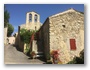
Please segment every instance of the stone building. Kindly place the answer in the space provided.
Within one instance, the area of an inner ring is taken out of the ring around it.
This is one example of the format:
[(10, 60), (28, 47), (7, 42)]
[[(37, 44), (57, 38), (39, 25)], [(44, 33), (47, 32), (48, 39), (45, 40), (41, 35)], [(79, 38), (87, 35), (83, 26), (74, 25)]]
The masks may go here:
[(79, 56), (79, 54), (84, 48), (84, 13), (77, 11), (73, 9), (69, 9), (69, 10), (53, 15), (47, 18), (46, 20), (40, 29), (39, 28), (38, 35), (38, 46), (43, 48), (40, 50), (43, 51), (46, 58), (47, 60), (48, 58), (48, 56), (52, 50), (59, 50), (59, 57), (62, 63), (64, 64), (68, 62), (74, 58), (75, 56)]
[(9, 44), (13, 44), (14, 46), (15, 42), (15, 37), (13, 36), (7, 38), (7, 43)]
[(41, 26), (42, 25), (40, 21), (40, 15), (35, 12), (28, 12), (26, 15), (26, 23), (21, 25), (20, 24), (20, 29), (23, 28), (25, 28), (29, 30), (38, 30)]
[[(32, 30), (38, 30), (42, 25), (40, 21), (40, 15), (35, 12), (29, 12), (27, 13), (26, 14), (26, 23), (19, 26), (18, 29), (18, 36), (17, 37), (19, 41), (18, 40), (18, 45), (22, 52), (23, 51), (24, 53), (25, 45), (20, 39), (20, 29), (25, 28), (23, 29)], [(33, 47), (37, 45), (35, 44), (33, 44)], [(33, 43), (35, 43), (34, 40)]]
[(4, 44), (7, 44), (7, 29), (9, 28), (5, 27), (4, 30)]

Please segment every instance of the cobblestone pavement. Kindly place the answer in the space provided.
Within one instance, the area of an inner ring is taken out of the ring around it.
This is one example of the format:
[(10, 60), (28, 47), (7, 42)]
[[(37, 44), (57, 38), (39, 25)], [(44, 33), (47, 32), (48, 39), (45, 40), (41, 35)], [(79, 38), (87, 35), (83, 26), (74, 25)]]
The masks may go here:
[(37, 59), (29, 59), (31, 58), (27, 56), (23, 53), (19, 51), (17, 51), (17, 49), (15, 47), (11, 45), (8, 45), (4, 47), (4, 63), (7, 64), (41, 64), (46, 63), (41, 60)]

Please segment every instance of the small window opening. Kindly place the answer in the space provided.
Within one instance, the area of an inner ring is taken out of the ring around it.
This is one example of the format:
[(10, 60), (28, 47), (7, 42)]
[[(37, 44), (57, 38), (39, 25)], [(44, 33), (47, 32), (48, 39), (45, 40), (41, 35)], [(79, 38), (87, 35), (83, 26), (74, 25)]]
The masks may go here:
[(64, 27), (65, 29), (65, 25), (61, 25)]

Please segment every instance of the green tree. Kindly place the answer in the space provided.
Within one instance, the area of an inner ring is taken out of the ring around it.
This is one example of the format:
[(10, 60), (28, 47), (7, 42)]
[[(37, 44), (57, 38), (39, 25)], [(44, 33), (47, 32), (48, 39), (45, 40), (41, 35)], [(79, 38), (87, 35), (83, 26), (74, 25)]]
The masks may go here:
[(5, 6), (4, 7), (4, 28), (7, 27), (8, 27), (7, 34), (8, 37), (11, 36), (12, 32), (13, 34), (14, 28), (10, 23), (9, 25), (9, 21), (10, 15)]
[(9, 24), (8, 22), (8, 31), (7, 35), (8, 37), (11, 36), (12, 32), (13, 34), (14, 28), (11, 24)]
[(72, 61), (68, 62), (68, 64), (84, 64), (84, 51), (83, 49), (80, 53), (80, 57), (74, 57)]
[(29, 44), (30, 42), (31, 37), (34, 32), (35, 34), (35, 31), (34, 30), (30, 31), (26, 29), (23, 29), (23, 27), (20, 31), (20, 37), (21, 41), (23, 41), (25, 43)]
[(8, 11), (7, 11), (5, 7), (4, 8), (4, 27), (7, 27), (8, 25), (10, 16)]
[[(31, 52), (30, 47), (29, 48), (30, 44), (29, 46), (31, 38), (32, 34), (33, 34), (37, 31), (32, 30), (28, 30), (23, 28), (21, 29), (20, 30), (20, 37), (21, 41), (25, 43), (26, 45), (26, 49), (24, 50), (26, 50), (25, 54), (26, 52), (29, 56), (29, 52)], [(35, 37), (35, 36), (34, 35), (34, 37)]]

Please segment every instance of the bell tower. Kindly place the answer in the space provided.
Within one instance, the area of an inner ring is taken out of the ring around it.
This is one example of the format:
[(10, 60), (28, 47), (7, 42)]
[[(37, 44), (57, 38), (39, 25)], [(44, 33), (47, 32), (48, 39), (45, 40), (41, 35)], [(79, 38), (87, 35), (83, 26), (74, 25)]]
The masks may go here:
[(27, 29), (36, 30), (38, 30), (39, 29), (41, 25), (40, 20), (40, 15), (35, 12), (28, 12), (26, 15), (26, 25)]

